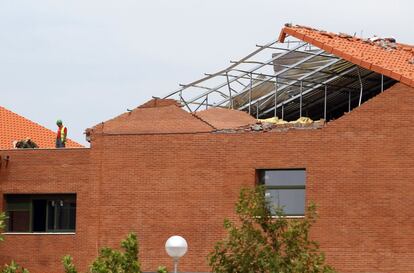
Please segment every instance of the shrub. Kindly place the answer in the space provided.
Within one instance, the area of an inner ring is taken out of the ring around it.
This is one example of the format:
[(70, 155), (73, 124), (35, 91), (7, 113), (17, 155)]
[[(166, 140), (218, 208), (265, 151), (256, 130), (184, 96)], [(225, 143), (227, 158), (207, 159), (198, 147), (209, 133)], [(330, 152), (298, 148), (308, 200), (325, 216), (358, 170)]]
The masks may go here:
[(308, 206), (305, 219), (288, 219), (280, 208), (272, 208), (265, 196), (265, 191), (263, 187), (258, 187), (254, 189), (243, 189), (236, 205), (236, 211), (239, 221), (235, 223), (225, 219), (224, 226), (228, 233), (227, 237), (216, 244), (214, 250), (209, 256), (209, 263), (215, 273), (247, 273), (254, 272), (275, 273), (279, 272), (288, 273), (323, 273), (334, 272), (333, 268), (326, 264), (324, 254), (320, 251), (317, 243), (309, 238), (309, 231), (316, 218), (316, 210), (314, 205)]
[(157, 270), (157, 273), (168, 273), (168, 271), (166, 267), (164, 266), (159, 266)]
[[(123, 252), (106, 247), (101, 249), (99, 255), (92, 264), (89, 270), (90, 273), (141, 273), (140, 266), (138, 259), (138, 243), (136, 235), (134, 233), (130, 233), (121, 243), (121, 247), (125, 250)], [(73, 263), (72, 257), (68, 255), (63, 257), (62, 262), (66, 273), (78, 273)]]
[(1, 273), (28, 273), (30, 272), (26, 269), (22, 267), (13, 261), (11, 261), (10, 265), (7, 265), (7, 263), (1, 271)]

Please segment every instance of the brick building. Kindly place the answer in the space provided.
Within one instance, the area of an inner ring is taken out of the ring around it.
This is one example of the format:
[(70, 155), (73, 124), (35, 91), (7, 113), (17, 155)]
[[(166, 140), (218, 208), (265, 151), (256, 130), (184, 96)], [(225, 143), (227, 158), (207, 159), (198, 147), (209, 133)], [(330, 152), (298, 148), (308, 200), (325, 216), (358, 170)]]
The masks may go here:
[[(284, 206), (289, 216), (301, 217), (305, 203), (313, 200), (318, 206), (319, 218), (312, 231), (313, 238), (319, 242), (329, 261), (340, 272), (414, 272), (414, 184), (414, 142), (412, 136), (414, 107), (414, 48), (388, 39), (375, 38), (366, 40), (343, 34), (335, 34), (305, 27), (289, 25), (283, 28), (279, 40), (257, 50), (280, 50), (273, 54), (269, 62), (254, 62), (255, 69), (231, 67), (188, 85), (162, 99), (154, 99), (136, 109), (86, 130), (92, 148), (1, 150), (0, 180), (1, 204), (10, 217), (5, 241), (0, 244), (0, 263), (14, 259), (34, 272), (62, 272), (61, 257), (70, 253), (81, 270), (85, 270), (101, 246), (116, 246), (129, 231), (137, 232), (140, 242), (140, 258), (145, 272), (155, 271), (158, 265), (172, 265), (164, 250), (164, 243), (169, 236), (179, 234), (187, 239), (190, 249), (180, 262), (180, 269), (185, 272), (209, 272), (206, 257), (216, 241), (224, 237), (223, 218), (234, 218), (234, 204), (242, 187), (251, 187), (258, 183), (264, 183), (272, 200)], [(206, 82), (224, 75), (225, 84), (216, 88), (205, 87)], [(264, 119), (276, 116), (280, 118), (257, 123), (252, 116)], [(234, 65), (247, 65), (253, 63), (244, 58)], [(201, 87), (204, 91), (197, 93), (189, 90)], [(266, 67), (273, 73), (257, 70)], [(285, 123), (281, 119), (298, 122)]]

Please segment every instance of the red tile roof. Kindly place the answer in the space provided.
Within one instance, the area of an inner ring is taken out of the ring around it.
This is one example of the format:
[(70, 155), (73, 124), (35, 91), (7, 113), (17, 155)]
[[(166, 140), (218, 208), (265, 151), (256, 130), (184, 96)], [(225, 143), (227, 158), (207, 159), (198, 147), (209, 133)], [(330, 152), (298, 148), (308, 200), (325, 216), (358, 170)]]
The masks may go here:
[(227, 109), (219, 108), (211, 108), (206, 110), (198, 112), (194, 115), (205, 121), (217, 129), (233, 129), (241, 127), (247, 125), (254, 124), (258, 121), (247, 113), (236, 110)]
[[(103, 133), (114, 134), (153, 134), (176, 133), (191, 133), (210, 132), (215, 129), (195, 116), (187, 112), (180, 108), (178, 103), (174, 100), (154, 99), (136, 108), (130, 112), (125, 113), (92, 128), (93, 131), (98, 131), (103, 130)], [(90, 132), (91, 130), (86, 130)]]
[[(25, 139), (28, 137), (34, 141), (40, 148), (54, 148), (55, 146), (56, 133), (42, 126), (19, 115), (5, 108), (0, 106), (0, 149), (9, 149), (13, 148), (13, 140), (20, 140)], [(69, 139), (66, 146), (71, 148), (82, 147), (83, 146)]]
[(302, 26), (287, 26), (282, 29), (278, 41), (283, 42), (286, 36), (290, 35), (309, 43), (341, 58), (365, 68), (387, 76), (414, 88), (414, 46), (396, 43), (385, 44), (355, 37), (341, 33), (337, 34)]

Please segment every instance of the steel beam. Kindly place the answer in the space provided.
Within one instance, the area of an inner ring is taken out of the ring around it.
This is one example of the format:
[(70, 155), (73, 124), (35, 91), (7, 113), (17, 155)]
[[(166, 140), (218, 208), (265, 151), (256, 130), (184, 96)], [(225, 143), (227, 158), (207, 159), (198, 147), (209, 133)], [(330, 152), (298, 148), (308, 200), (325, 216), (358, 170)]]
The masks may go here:
[[(354, 66), (340, 73), (339, 75), (332, 77), (325, 81), (303, 92), (302, 95), (305, 95), (311, 92), (316, 89), (320, 88), (320, 87), (329, 83), (339, 78), (343, 75), (345, 75), (353, 71), (358, 67)], [(298, 95), (296, 95), (287, 100), (283, 102), (278, 104), (277, 107), (279, 107), (282, 103), (286, 104), (298, 98)], [(263, 112), (262, 114), (266, 114), (274, 110), (273, 107), (271, 107)]]
[[(265, 48), (259, 48), (246, 56), (239, 61), (239, 63), (236, 63), (226, 68), (215, 73), (210, 75), (211, 76), (203, 77), (203, 78), (192, 82), (177, 90), (170, 93), (163, 98), (168, 98), (182, 91), (187, 88), (199, 83), (205, 81), (214, 77), (218, 74), (224, 73), (225, 72), (231, 70), (231, 68), (235, 67), (241, 63), (241, 62), (250, 58), (262, 51)], [(275, 40), (267, 44), (267, 46), (271, 46), (276, 43), (278, 43), (278, 40)], [(298, 47), (299, 48), (302, 46)]]
[[(288, 84), (285, 85), (278, 90), (278, 92), (280, 92), (298, 82), (302, 80), (304, 80), (308, 77), (313, 75), (326, 68), (340, 61), (342, 59), (335, 59), (324, 65), (318, 68), (313, 71), (308, 73), (303, 76), (298, 78), (299, 79), (294, 80)], [(272, 96), (274, 92), (269, 93), (271, 94), (267, 94), (255, 100), (253, 103), (256, 103), (256, 101), (260, 101), (269, 98), (269, 96)], [(243, 107), (239, 107), (238, 110), (242, 110), (246, 108), (246, 106), (241, 106)]]
[[(205, 77), (207, 78), (192, 83), (187, 85), (185, 88), (192, 86), (193, 84), (201, 82), (207, 79), (209, 79), (217, 75), (228, 72), (228, 71), (232, 70), (232, 68), (236, 67), (239, 63), (235, 64), (234, 64), (228, 68), (213, 74), (211, 75), (213, 76)], [(269, 63), (282, 57), (297, 49), (298, 49), (306, 45), (306, 43), (302, 43), (304, 44), (300, 44), (290, 51), (285, 52), (277, 56), (272, 58), (268, 61), (265, 63)], [(206, 92), (199, 95), (187, 101), (188, 102), (190, 103), (199, 99), (203, 97), (207, 94), (211, 92), (210, 90), (210, 92)], [(211, 89), (216, 90), (217, 90), (227, 85), (228, 83), (226, 82), (225, 82)], [(250, 68), (250, 72), (257, 71), (255, 70), (259, 69), (265, 65), (261, 64), (257, 66), (251, 69)], [(230, 83), (236, 80), (238, 78), (234, 78), (229, 81), (229, 84)], [(166, 98), (176, 93), (177, 91), (172, 93), (165, 97)], [(228, 99), (223, 102), (219, 104), (217, 104), (218, 106), (228, 101)], [(244, 74), (239, 76), (244, 76), (249, 74), (247, 73), (242, 73)], [(242, 60), (247, 59), (249, 58), (243, 58), (244, 59)]]

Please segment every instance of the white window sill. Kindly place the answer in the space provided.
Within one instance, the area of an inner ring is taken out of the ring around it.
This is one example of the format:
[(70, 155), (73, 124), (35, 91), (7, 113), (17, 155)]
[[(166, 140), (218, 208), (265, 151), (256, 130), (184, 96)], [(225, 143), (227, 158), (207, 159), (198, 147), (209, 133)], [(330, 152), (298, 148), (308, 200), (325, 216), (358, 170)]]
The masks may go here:
[(73, 232), (4, 232), (3, 235), (74, 235), (77, 233)]
[[(305, 218), (305, 216), (301, 215), (295, 215), (297, 216), (290, 215), (292, 216), (287, 215), (282, 217), (285, 217), (283, 218), (292, 219), (296, 219)], [(279, 218), (279, 216), (272, 216), (272, 218)]]
[[(281, 218), (294, 219), (298, 219), (305, 218), (305, 216), (303, 215), (286, 215), (282, 216), (272, 215), (273, 216), (269, 216), (274, 219)], [(256, 216), (253, 218), (260, 218), (260, 216)]]

